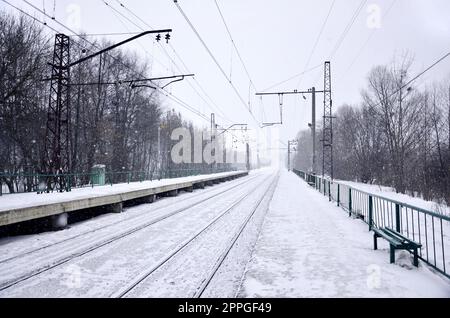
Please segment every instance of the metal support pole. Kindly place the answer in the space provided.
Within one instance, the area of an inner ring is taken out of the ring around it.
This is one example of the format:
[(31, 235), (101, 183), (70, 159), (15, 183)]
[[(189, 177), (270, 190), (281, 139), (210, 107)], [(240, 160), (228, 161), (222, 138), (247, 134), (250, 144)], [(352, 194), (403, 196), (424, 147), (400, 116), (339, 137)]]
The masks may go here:
[(292, 142), (288, 141), (288, 171), (291, 171), (291, 165), (290, 160), (291, 162), (290, 155), (290, 147), (291, 143)]
[[(216, 128), (215, 113), (211, 113), (211, 146), (214, 147), (214, 158), (216, 158), (216, 154), (215, 143), (214, 145), (216, 138)], [(211, 164), (211, 168), (213, 174), (214, 170), (214, 169), (216, 165), (214, 159), (214, 163)]]
[(340, 184), (337, 184), (337, 205), (339, 208), (340, 204)]
[(371, 231), (373, 227), (373, 197), (371, 196), (369, 196), (369, 217), (368, 215), (369, 221), (368, 219), (369, 227), (369, 231)]
[(396, 212), (395, 217), (396, 215), (396, 231), (399, 233), (401, 233), (401, 229), (400, 216), (400, 205), (398, 204), (396, 204), (395, 208)]
[(71, 169), (70, 146), (70, 131), (71, 119), (70, 98), (70, 38), (63, 34), (57, 34), (55, 38), (51, 78), (49, 100), (49, 104), (47, 114), (47, 122), (44, 153), (42, 165), (45, 173), (51, 176), (46, 180), (47, 184), (47, 191), (53, 190), (55, 187), (59, 187), (58, 191), (63, 192), (67, 187), (67, 181), (63, 174), (70, 173)]
[(158, 161), (157, 166), (158, 164), (158, 168), (160, 171), (162, 167), (161, 152), (161, 126), (158, 126)]
[(323, 154), (322, 158), (323, 162), (322, 167), (322, 173), (323, 177), (328, 176), (333, 180), (334, 179), (333, 162), (333, 117), (332, 106), (331, 75), (331, 66), (329, 61), (325, 62), (324, 83), (324, 100), (323, 131), (323, 137), (322, 142)]
[(330, 203), (332, 201), (331, 186), (331, 181), (328, 181), (328, 189), (329, 199)]
[(250, 148), (248, 142), (246, 145), (246, 163), (247, 171), (250, 171)]
[(352, 214), (352, 190), (353, 189), (349, 188), (349, 214), (350, 218)]
[(314, 86), (312, 89), (312, 119), (311, 128), (312, 132), (313, 152), (313, 159), (312, 157), (313, 162), (312, 171), (313, 169), (313, 174), (316, 174), (317, 170), (317, 163), (316, 142), (316, 89)]

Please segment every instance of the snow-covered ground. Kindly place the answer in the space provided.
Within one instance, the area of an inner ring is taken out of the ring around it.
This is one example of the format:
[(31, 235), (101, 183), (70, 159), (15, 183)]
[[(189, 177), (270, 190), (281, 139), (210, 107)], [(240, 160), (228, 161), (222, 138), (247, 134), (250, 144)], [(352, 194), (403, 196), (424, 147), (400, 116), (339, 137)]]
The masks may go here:
[(31, 207), (55, 203), (65, 202), (82, 199), (118, 194), (158, 187), (171, 185), (179, 183), (192, 182), (210, 177), (219, 177), (229, 175), (228, 171), (223, 173), (204, 175), (192, 176), (180, 178), (168, 179), (149, 181), (118, 184), (101, 186), (74, 189), (70, 192), (58, 193), (59, 192), (38, 194), (34, 193), (29, 193), (11, 194), (0, 196), (0, 212), (14, 209)]
[(353, 219), (292, 173), (283, 171), (251, 261), (248, 265), (240, 293), (240, 297), (450, 297), (450, 280), (434, 272), (421, 262), (419, 268), (413, 267), (410, 253), (397, 251), (397, 262), (393, 266), (389, 262), (388, 244), (379, 239), (379, 251), (373, 251), (373, 237), (363, 222)]
[[(128, 288), (130, 284), (166, 259), (168, 262), (140, 284), (129, 296), (136, 297), (157, 297), (161, 296), (182, 297), (193, 296), (217, 262), (218, 255), (222, 254), (244, 219), (251, 211), (257, 201), (265, 197), (266, 190), (274, 179), (273, 173), (257, 172), (249, 176), (189, 194), (183, 194), (178, 197), (130, 208), (120, 215), (108, 215), (87, 221), (60, 232), (21, 237), (14, 240), (0, 240), (0, 297), (109, 297), (116, 296)], [(221, 273), (221, 293), (232, 296), (238, 286), (251, 251), (251, 247), (247, 257), (242, 254), (234, 255), (232, 263), (240, 262), (241, 266), (232, 270), (228, 269)], [(189, 240), (199, 231), (223, 214), (223, 215), (195, 240), (173, 257), (167, 258), (185, 242)], [(228, 289), (222, 288), (227, 280)], [(257, 239), (254, 234), (253, 242)]]
[(374, 185), (367, 184), (349, 181), (335, 180), (340, 183), (365, 192), (380, 196), (407, 204), (441, 214), (445, 215), (450, 216), (450, 207), (436, 202), (431, 201), (427, 201), (419, 197), (413, 197), (406, 194), (397, 193), (393, 188), (389, 187)]
[(176, 197), (128, 208), (121, 214), (109, 214), (76, 224), (63, 231), (11, 238), (0, 239), (0, 297), (193, 297), (203, 290), (202, 297), (319, 297), (450, 297), (450, 281), (435, 273), (421, 262), (419, 269), (412, 266), (411, 256), (405, 252), (397, 252), (397, 264), (389, 264), (388, 245), (379, 239), (380, 250), (373, 251), (373, 238), (364, 222), (353, 219), (292, 173), (283, 170), (277, 184), (275, 172), (261, 169), (246, 177)]

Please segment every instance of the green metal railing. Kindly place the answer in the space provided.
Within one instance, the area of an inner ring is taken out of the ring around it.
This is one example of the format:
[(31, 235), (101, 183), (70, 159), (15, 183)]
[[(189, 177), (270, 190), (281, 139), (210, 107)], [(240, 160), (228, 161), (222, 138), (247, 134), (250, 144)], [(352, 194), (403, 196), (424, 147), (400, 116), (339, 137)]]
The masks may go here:
[[(51, 175), (47, 174), (0, 174), (0, 196), (8, 194), (23, 193), (32, 193), (65, 192), (69, 192), (74, 188), (94, 187), (104, 185), (110, 185), (127, 183), (179, 178), (191, 176), (236, 171), (236, 169), (228, 168), (205, 168), (201, 169), (176, 169), (156, 171), (155, 172), (135, 171), (105, 172), (102, 176), (101, 173), (78, 173)], [(104, 176), (104, 184), (97, 183), (96, 180), (101, 180)], [(14, 191), (9, 191), (11, 186)]]
[(420, 259), (450, 279), (449, 266), (450, 268), (450, 262), (446, 254), (450, 252), (450, 216), (428, 210), (388, 198), (363, 191), (345, 184), (316, 176), (310, 175), (301, 171), (293, 170), (296, 174), (307, 182), (330, 200), (336, 202), (338, 206), (348, 212), (350, 216), (359, 218), (369, 225), (369, 230), (376, 228), (382, 228), (387, 227), (396, 231), (406, 237), (423, 245), (419, 252)]

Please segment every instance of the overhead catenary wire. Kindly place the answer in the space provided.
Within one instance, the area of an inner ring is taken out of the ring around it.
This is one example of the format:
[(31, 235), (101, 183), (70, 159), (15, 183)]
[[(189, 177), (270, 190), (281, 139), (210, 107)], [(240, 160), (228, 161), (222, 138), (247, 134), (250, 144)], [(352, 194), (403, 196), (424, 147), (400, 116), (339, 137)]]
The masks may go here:
[[(201, 86), (195, 78), (193, 78), (194, 81), (199, 87), (205, 96), (207, 96), (213, 104), (212, 107), (205, 99), (196, 89), (192, 84), (188, 78), (187, 82), (189, 86), (192, 88), (196, 95), (198, 95), (213, 112), (215, 111), (219, 113), (217, 115), (226, 121), (232, 122), (209, 96)], [(123, 2), (116, 0), (117, 3), (125, 10), (135, 18), (137, 19), (147, 27), (151, 29), (155, 29), (151, 25), (141, 18), (125, 5)], [(182, 73), (184, 72), (170, 55), (165, 48), (165, 47), (160, 44), (161, 48), (164, 53), (175, 67)], [(183, 64), (188, 73), (192, 73), (187, 67), (184, 62), (175, 50), (171, 44), (169, 44), (172, 49), (174, 53)], [(133, 25), (134, 25), (143, 30), (143, 28), (134, 22)], [(162, 63), (159, 64), (163, 65)]]
[[(361, 55), (365, 48), (370, 42), (372, 38), (375, 34), (377, 30), (375, 27), (369, 35), (367, 39), (364, 43), (360, 48), (352, 61), (349, 65), (346, 71), (343, 76), (345, 76), (354, 65), (358, 59)], [(391, 4), (390, 5), (386, 11), (384, 15), (384, 20), (388, 16), (394, 6), (396, 2), (396, 0), (392, 0)]]
[(131, 10), (120, 1), (119, 0), (115, 0), (118, 4), (128, 12), (142, 23), (147, 26), (150, 27), (146, 21), (141, 18), (137, 15)]
[[(209, 122), (209, 118), (173, 94), (167, 92), (161, 88), (156, 85), (158, 91), (162, 92), (166, 96), (184, 108), (190, 111), (201, 118)], [(102, 49), (97, 45), (90, 41), (85, 39), (79, 34), (59, 21), (55, 18), (53, 21), (65, 29), (74, 34), (78, 36), (83, 40), (91, 45), (97, 49)], [(39, 22), (45, 26), (49, 28), (56, 33), (62, 33), (54, 28), (46, 24), (29, 14), (5, 0), (1, 0), (20, 12)], [(137, 71), (124, 63), (109, 53), (104, 53), (134, 73), (140, 76), (144, 76), (143, 74)], [(26, 0), (22, 0), (36, 10), (44, 15), (43, 11)], [(78, 42), (73, 42), (78, 46), (82, 47)], [(48, 17), (51, 17), (46, 13), (44, 14)]]
[[(367, 0), (361, 0), (361, 1), (351, 17), (344, 30), (336, 42), (332, 50), (327, 59), (327, 60), (331, 60), (336, 54), (342, 45), (350, 31), (356, 21), (362, 10), (364, 6), (367, 2)], [(320, 73), (313, 81), (314, 85), (317, 83), (321, 75)]]
[[(168, 92), (164, 90), (164, 87), (160, 87), (156, 85), (153, 86), (159, 91), (162, 91), (163, 95), (171, 99), (181, 106), (188, 110), (192, 112), (203, 119), (208, 122), (210, 121), (209, 117), (194, 108), (173, 94)], [(129, 22), (138, 28), (144, 30), (141, 26), (134, 22), (119, 11), (115, 9), (108, 3), (104, 0), (101, 0), (116, 13), (125, 18)], [(121, 7), (125, 9), (136, 18), (138, 19), (148, 27), (152, 30), (154, 28), (140, 18), (129, 9), (125, 5), (119, 1), (116, 1)], [(160, 44), (162, 49), (166, 55), (179, 71), (183, 72), (173, 59), (163, 46)], [(203, 98), (196, 90), (188, 80), (188, 84), (190, 85), (200, 98)], [(164, 64), (158, 61), (162, 66), (166, 66)], [(211, 107), (207, 102), (206, 104), (211, 108)]]
[[(424, 75), (428, 72), (447, 58), (450, 57), (450, 52), (447, 53), (432, 64), (429, 66), (424, 70), (415, 76), (410, 80), (392, 93), (386, 98), (389, 99), (404, 89), (408, 87), (415, 81)], [(382, 102), (379, 102), (374, 105), (370, 105), (373, 107), (380, 106)]]
[[(189, 80), (188, 81), (189, 84), (197, 95), (212, 109), (212, 107), (217, 111), (219, 112), (219, 116), (229, 122), (233, 122), (221, 109), (212, 98), (200, 84), (196, 79), (197, 78), (193, 78), (191, 79), (195, 82), (202, 92), (210, 102), (210, 103), (206, 101), (204, 97), (193, 87)], [(187, 73), (191, 73), (190, 69), (187, 66), (181, 57), (177, 52), (171, 44), (170, 46), (172, 49), (174, 54), (182, 64), (185, 69)]]
[[(231, 42), (234, 48), (246, 74), (250, 82), (251, 87), (257, 92), (258, 90), (250, 73), (235, 42), (230, 29), (227, 23), (220, 7), (217, 0), (214, 0), (214, 2), (219, 14), (224, 25)], [(262, 116), (265, 117), (265, 106), (263, 101), (262, 104)], [(250, 98), (249, 99), (248, 105), (250, 113), (252, 114)], [(230, 74), (230, 82), (231, 80), (231, 72)], [(231, 66), (232, 68), (232, 64), (231, 62)]]
[(349, 22), (341, 35), (335, 45), (330, 55), (329, 60), (331, 60), (335, 55), (341, 46), (358, 17), (367, 1), (368, 0), (361, 0), (360, 4), (359, 5), (353, 14)]
[(89, 37), (108, 36), (114, 36), (133, 35), (137, 35), (141, 33), (141, 31), (137, 32), (124, 32), (106, 33), (93, 33), (77, 35), (71, 35), (68, 37)]
[[(336, 0), (333, 0), (333, 1), (329, 9), (325, 19), (323, 23), (316, 39), (310, 54), (304, 68), (304, 72), (306, 71), (309, 66), (316, 49), (322, 36), (326, 26), (328, 22), (336, 2)], [(301, 87), (300, 86), (303, 79), (303, 75), (299, 80), (297, 87)]]
[[(127, 21), (132, 24), (136, 27), (140, 28), (142, 31), (146, 31), (142, 28), (141, 28), (127, 17), (124, 15), (119, 11), (113, 7), (110, 3), (105, 0), (99, 0), (102, 2), (112, 11), (115, 17), (123, 26), (127, 31), (130, 31), (126, 25), (121, 19), (120, 17), (124, 18)], [(142, 44), (140, 40), (137, 41), (138, 44), (149, 57), (154, 61), (158, 62), (161, 66), (165, 66), (162, 62), (155, 58)], [(127, 33), (131, 33), (133, 32), (129, 32)]]
[(234, 40), (230, 30), (227, 24), (223, 14), (221, 10), (217, 0), (214, 0), (216, 7), (224, 25), (229, 36), (231, 42), (234, 48), (243, 67), (249, 79), (251, 84), (256, 91), (258, 91), (250, 74), (247, 67)]
[[(42, 0), (42, 3), (43, 11), (46, 12), (45, 0)], [(46, 20), (45, 16), (44, 15), (43, 17), (44, 23)]]
[(105, 0), (99, 0), (102, 2), (112, 10), (121, 16), (125, 19), (130, 23), (139, 28), (142, 29), (141, 26), (138, 25), (133, 21), (124, 15), (116, 9)]
[(223, 68), (217, 60), (216, 58), (203, 39), (181, 7), (178, 2), (178, 0), (173, 0), (178, 9), (188, 24), (199, 40), (222, 74), (229, 83), (232, 88), (238, 97), (245, 109), (247, 110), (254, 120), (258, 125), (259, 127), (259, 123), (258, 121), (248, 107), (247, 104), (239, 92), (236, 87), (226, 73)]
[[(178, 98), (174, 95), (170, 93), (162, 93), (166, 96), (170, 98), (176, 102), (181, 106), (189, 110), (200, 117), (204, 119), (209, 121), (208, 117), (202, 113), (194, 109), (194, 108)], [(143, 30), (144, 30), (142, 27), (135, 23), (130, 19), (110, 5), (109, 3), (104, 0), (100, 0), (116, 13), (124, 18), (135, 26)], [(117, 1), (120, 5), (121, 7), (125, 8), (128, 12), (132, 12), (126, 8), (121, 2)], [(164, 88), (159, 87), (159, 90), (163, 90)], [(133, 14), (133, 16), (137, 17), (137, 15)], [(161, 62), (159, 64), (163, 65)]]
[(267, 92), (267, 91), (279, 86), (288, 82), (298, 77), (308, 73), (317, 69), (323, 66), (323, 64), (319, 64), (305, 71), (294, 75), (285, 80), (278, 82), (263, 90), (261, 91), (263, 92)]
[[(64, 24), (60, 22), (55, 18), (51, 19), (57, 24), (72, 33), (80, 38), (80, 39), (89, 44), (93, 47), (99, 50), (101, 49), (101, 47), (93, 42), (88, 40), (74, 30), (68, 27)], [(113, 55), (107, 52), (105, 54), (121, 65), (142, 77), (146, 77), (140, 72), (136, 71), (136, 70), (131, 68)], [(21, 0), (24, 2), (34, 9), (50, 18), (51, 18), (48, 14), (44, 12), (40, 9), (28, 1), (26, 0)], [(78, 42), (72, 42), (74, 43), (78, 46), (82, 47), (81, 46)], [(55, 32), (59, 33), (59, 30)]]
[[(64, 24), (60, 22), (55, 18), (53, 20), (55, 23), (73, 34), (78, 36), (79, 38), (93, 47), (101, 51), (101, 47), (93, 42), (90, 41), (86, 39), (80, 34), (75, 31)], [(51, 18), (48, 14), (44, 12), (40, 9), (28, 1), (26, 0), (21, 0), (37, 11), (41, 13), (50, 18)], [(126, 65), (115, 57), (109, 53), (104, 53), (113, 59), (117, 62), (129, 69), (130, 69), (130, 67)], [(57, 33), (61, 33), (61, 31), (55, 30), (57, 29), (51, 27), (46, 24), (43, 24), (47, 27), (48, 27)], [(85, 49), (81, 44), (75, 41), (73, 43), (81, 48)], [(139, 73), (134, 70), (133, 71), (137, 73)], [(142, 73), (138, 75), (142, 76)], [(23, 12), (22, 9), (21, 12)]]
[[(209, 117), (204, 114), (200, 112), (178, 97), (172, 93), (168, 92), (157, 85), (155, 85), (157, 90), (170, 99), (175, 102), (179, 105), (207, 122), (210, 121)], [(57, 20), (56, 18), (51, 19), (56, 23), (62, 27), (80, 38), (84, 41), (97, 49), (101, 49), (98, 45), (86, 39), (75, 31)], [(109, 53), (104, 53), (120, 64), (131, 71), (135, 74), (139, 75), (140, 77), (144, 77), (144, 75), (124, 63)], [(45, 26), (49, 28), (56, 33), (61, 33), (61, 32), (45, 23), (40, 21), (24, 11), (12, 5), (5, 0), (2, 0), (21, 12), (32, 18), (37, 21), (41, 22)], [(44, 12), (26, 0), (22, 0), (34, 9), (48, 17), (51, 18), (48, 14)], [(77, 42), (72, 42), (76, 45), (82, 48), (85, 48)]]
[[(55, 18), (53, 22), (57, 24), (63, 28), (79, 38), (93, 47), (100, 50), (101, 48), (96, 44), (88, 40), (81, 35), (76, 32), (72, 29), (62, 23)], [(1, 0), (6, 3), (15, 9), (50, 29), (56, 33), (60, 33), (62, 32), (52, 27), (36, 18), (5, 0)], [(160, 88), (157, 88), (165, 95), (174, 101), (181, 106), (186, 108), (187, 103), (183, 101), (172, 93), (168, 93)], [(140, 76), (144, 76), (138, 70), (132, 69), (114, 56), (109, 53), (104, 53), (117, 62), (130, 70), (134, 73)], [(205, 120), (209, 122), (209, 118), (205, 115), (198, 112), (191, 105), (187, 109), (200, 117)], [(43, 11), (38, 8), (29, 2), (30, 1), (22, 0), (27, 4), (37, 11), (43, 13)], [(86, 48), (76, 41), (73, 43), (83, 49)], [(48, 14), (44, 15), (51, 18)]]
[(47, 27), (56, 33), (60, 32), (47, 24), (46, 22), (42, 21), (28, 13), (16, 6), (12, 4), (6, 0), (0, 0), (7, 4), (11, 7), (23, 14), (27, 16), (36, 22), (37, 22)]

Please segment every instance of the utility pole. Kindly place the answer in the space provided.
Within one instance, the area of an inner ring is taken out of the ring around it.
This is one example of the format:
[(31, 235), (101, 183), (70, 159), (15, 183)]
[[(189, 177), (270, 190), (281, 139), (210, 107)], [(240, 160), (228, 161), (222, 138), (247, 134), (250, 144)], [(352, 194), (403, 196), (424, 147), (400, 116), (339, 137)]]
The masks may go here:
[(257, 143), (257, 169), (260, 169), (261, 168), (260, 155), (259, 143)]
[[(292, 151), (291, 150), (291, 146), (298, 146), (298, 140), (292, 140), (288, 141), (288, 171), (291, 171), (291, 155)], [(296, 149), (293, 150), (296, 151)]]
[(323, 148), (323, 160), (322, 175), (324, 178), (327, 174), (333, 181), (334, 177), (333, 156), (333, 125), (332, 102), (331, 79), (331, 64), (328, 60), (326, 63), (325, 61), (324, 84), (324, 105), (323, 128), (323, 138), (322, 142)]
[(250, 171), (251, 168), (250, 163), (250, 148), (249, 143), (246, 143), (246, 165), (247, 171)]
[(313, 145), (312, 146), (313, 150), (312, 159), (312, 170), (313, 174), (315, 174), (317, 170), (317, 162), (316, 141), (316, 90), (314, 86), (311, 90), (312, 98), (312, 121), (310, 125), (311, 129), (312, 137), (312, 141)]
[[(448, 99), (448, 149), (450, 155), (450, 86), (449, 84)], [(447, 168), (445, 174), (446, 172), (447, 180), (447, 193), (450, 193), (450, 168)], [(450, 199), (450, 196), (448, 196), (449, 197)]]
[[(211, 113), (211, 146), (213, 150), (212, 150), (214, 153), (214, 158), (216, 157), (215, 140), (216, 140), (217, 128), (215, 118), (215, 113)], [(215, 166), (216, 166), (215, 161), (214, 159), (214, 161), (211, 165), (211, 169), (214, 170)]]
[(158, 125), (158, 161), (157, 166), (158, 164), (158, 170), (161, 170), (162, 166), (161, 149), (161, 125)]
[(259, 93), (255, 94), (258, 96), (267, 95), (278, 95), (279, 99), (279, 105), (280, 121), (278, 122), (276, 122), (262, 123), (262, 128), (268, 127), (272, 127), (276, 125), (283, 125), (283, 109), (284, 97), (284, 93)]
[[(70, 38), (63, 34), (57, 34), (55, 39), (51, 78), (49, 100), (49, 105), (47, 115), (47, 122), (45, 142), (45, 148), (43, 160), (43, 172), (47, 174), (58, 175), (70, 172), (71, 168), (70, 151), (70, 117), (71, 112), (70, 107)], [(59, 191), (69, 190), (66, 178), (60, 176), (56, 176), (54, 181), (53, 178), (47, 180), (47, 191), (52, 188), (53, 182), (59, 186)]]
[(216, 128), (215, 115), (215, 113), (211, 113), (211, 121), (210, 119), (211, 127), (211, 142), (214, 142), (216, 136), (215, 135), (217, 126)]
[(291, 143), (292, 142), (288, 141), (288, 171), (291, 171), (291, 160), (290, 156), (291, 152)]
[(42, 166), (45, 173), (52, 176), (46, 180), (48, 192), (54, 185), (58, 185), (60, 192), (66, 191), (70, 191), (70, 180), (63, 174), (69, 174), (72, 170), (72, 161), (70, 155), (70, 149), (71, 133), (70, 129), (71, 121), (70, 94), (70, 71), (72, 67), (132, 41), (149, 34), (157, 33), (157, 40), (161, 39), (160, 33), (167, 33), (165, 38), (168, 42), (170, 38), (171, 29), (146, 31), (88, 56), (82, 58), (74, 62), (70, 62), (70, 37), (64, 34), (56, 34), (55, 39), (54, 50), (52, 63), (49, 63), (52, 68), (50, 83), (49, 105), (47, 113), (47, 122), (45, 142), (45, 148)]
[[(256, 96), (276, 95), (280, 96), (289, 95), (303, 95), (312, 94), (312, 121), (309, 125), (312, 131), (313, 147), (312, 161), (313, 161), (312, 165), (313, 173), (317, 173), (317, 144), (316, 140), (317, 136), (316, 131), (316, 93), (321, 93), (325, 95), (325, 90), (318, 90), (314, 87), (305, 91), (297, 91), (299, 90), (281, 92), (271, 93), (257, 93)], [(268, 125), (270, 124), (265, 124)]]
[(317, 161), (316, 138), (316, 93), (322, 93), (324, 97), (323, 135), (322, 142), (323, 153), (322, 172), (323, 176), (327, 175), (334, 179), (333, 158), (333, 118), (331, 77), (331, 63), (326, 60), (324, 67), (324, 90), (316, 90), (315, 87), (306, 91), (297, 91), (299, 90), (281, 92), (263, 93), (256, 93), (256, 96), (278, 95), (282, 106), (283, 96), (288, 95), (295, 95), (302, 94), (300, 95), (312, 94), (312, 114), (313, 112), (311, 126), (313, 138), (313, 172), (317, 172)]

